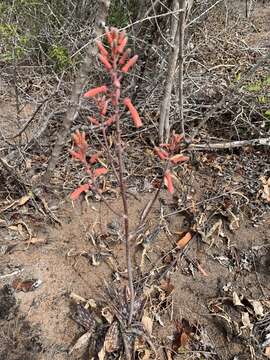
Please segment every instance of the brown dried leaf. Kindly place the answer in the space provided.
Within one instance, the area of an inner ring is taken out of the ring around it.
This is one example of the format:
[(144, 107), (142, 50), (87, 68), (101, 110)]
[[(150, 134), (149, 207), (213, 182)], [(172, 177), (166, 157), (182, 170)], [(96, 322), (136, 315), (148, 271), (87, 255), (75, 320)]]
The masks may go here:
[(174, 285), (171, 284), (171, 282), (170, 278), (165, 279), (167, 280), (162, 279), (161, 281), (160, 288), (165, 291), (167, 296), (169, 296), (171, 294), (174, 289)]
[(86, 350), (88, 346), (89, 342), (90, 339), (92, 334), (92, 330), (91, 330), (87, 332), (78, 339), (74, 345), (69, 351), (69, 355), (73, 354), (72, 353), (76, 352), (76, 356), (79, 353), (83, 355), (83, 354)]
[(148, 349), (144, 349), (144, 354), (141, 359), (144, 360), (149, 360), (151, 356), (151, 351)]
[(109, 324), (112, 324), (114, 316), (113, 315), (111, 312), (110, 308), (108, 307), (104, 307), (101, 312), (102, 316), (106, 319)]
[(100, 360), (104, 360), (104, 359), (106, 355), (105, 347), (103, 346), (101, 350), (99, 351), (98, 355), (98, 359)]
[(120, 344), (119, 337), (120, 339), (119, 327), (117, 321), (114, 321), (109, 328), (105, 337), (104, 344), (105, 351), (108, 353), (112, 353), (118, 350), (120, 346)]
[(38, 288), (41, 284), (42, 283), (41, 280), (34, 279), (24, 280), (24, 281), (20, 278), (15, 278), (12, 283), (12, 287), (17, 291), (21, 291), (26, 292), (32, 291)]
[(261, 195), (263, 199), (264, 199), (268, 202), (270, 203), (270, 177), (267, 179), (266, 177), (262, 176), (260, 179), (262, 183), (263, 186), (262, 195)]
[(18, 205), (21, 206), (27, 203), (31, 197), (28, 195), (26, 195), (22, 197), (18, 200)]
[(233, 294), (233, 304), (236, 306), (243, 306), (243, 305), (237, 293), (234, 291)]
[(149, 335), (153, 334), (152, 333), (153, 327), (153, 322), (151, 318), (145, 314), (144, 314), (142, 318), (142, 321), (141, 321), (143, 325), (144, 329), (147, 333)]
[(243, 325), (242, 329), (243, 328), (247, 328), (251, 330), (252, 330), (253, 326), (253, 325), (250, 320), (249, 313), (247, 312), (243, 312), (241, 313), (241, 317)]
[(27, 241), (29, 244), (41, 244), (46, 243), (46, 239), (42, 237), (32, 237), (31, 240)]
[(270, 346), (269, 346), (265, 348), (265, 353), (264, 353), (266, 357), (270, 359)]
[(192, 238), (193, 236), (191, 232), (187, 232), (182, 238), (181, 237), (179, 241), (178, 239), (177, 246), (182, 249), (188, 244), (188, 243)]
[(256, 316), (258, 316), (263, 317), (264, 315), (264, 310), (262, 305), (260, 301), (256, 300), (249, 300), (250, 304), (251, 303)]

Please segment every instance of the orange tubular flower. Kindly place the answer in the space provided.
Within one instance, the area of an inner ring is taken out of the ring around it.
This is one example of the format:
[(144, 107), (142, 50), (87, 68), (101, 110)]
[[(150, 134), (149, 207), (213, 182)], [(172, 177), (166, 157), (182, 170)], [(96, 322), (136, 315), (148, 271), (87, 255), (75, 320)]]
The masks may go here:
[(122, 41), (125, 37), (126, 36), (126, 32), (125, 31), (121, 31), (118, 38), (118, 45), (120, 45)]
[(107, 174), (108, 170), (107, 168), (103, 167), (95, 169), (94, 169), (93, 173), (94, 177), (97, 177), (101, 175)]
[(74, 191), (72, 192), (70, 196), (73, 201), (77, 200), (82, 192), (86, 192), (91, 187), (90, 184), (83, 184)]
[(133, 105), (130, 98), (125, 98), (123, 102), (124, 104), (129, 110), (136, 128), (138, 128), (142, 126), (142, 122), (138, 113), (136, 109)]
[(128, 38), (126, 37), (124, 38), (123, 38), (121, 42), (117, 48), (117, 52), (121, 54), (123, 52), (126, 45), (128, 41)]
[(125, 73), (127, 73), (131, 67), (135, 64), (138, 58), (138, 55), (134, 55), (131, 59), (129, 59), (127, 63), (122, 67), (121, 71)]
[(97, 87), (92, 89), (88, 91), (84, 94), (84, 97), (94, 97), (99, 94), (102, 93), (106, 93), (108, 89), (106, 85), (102, 85), (104, 86)]
[(164, 177), (164, 181), (165, 185), (170, 193), (173, 193), (174, 192), (174, 188), (171, 174), (169, 170), (168, 169), (165, 173)]
[(102, 42), (98, 40), (97, 39), (96, 43), (101, 54), (105, 57), (107, 57), (109, 53), (108, 52), (105, 48)]
[(174, 164), (176, 164), (190, 160), (189, 159), (189, 157), (181, 154), (177, 154), (173, 156), (170, 159), (170, 161)]
[(106, 32), (106, 34), (107, 40), (110, 46), (112, 46), (113, 40), (113, 39), (112, 35), (110, 31)]
[(119, 60), (119, 64), (122, 65), (124, 65), (126, 63), (127, 59), (129, 56), (131, 52), (131, 51), (132, 50), (129, 49), (125, 50), (125, 51)]
[(101, 54), (98, 54), (98, 57), (99, 59), (103, 64), (108, 71), (110, 71), (112, 68), (112, 66), (106, 57)]
[(157, 155), (158, 155), (161, 160), (165, 160), (169, 158), (169, 156), (168, 152), (167, 152), (164, 150), (157, 147), (155, 147), (154, 150)]
[(99, 124), (98, 120), (92, 117), (89, 117), (88, 120), (91, 124), (98, 126)]

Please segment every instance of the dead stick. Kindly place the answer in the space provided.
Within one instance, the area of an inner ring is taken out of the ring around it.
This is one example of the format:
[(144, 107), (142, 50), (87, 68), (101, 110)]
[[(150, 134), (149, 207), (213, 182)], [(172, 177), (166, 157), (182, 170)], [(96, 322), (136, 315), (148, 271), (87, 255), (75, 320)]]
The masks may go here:
[[(184, 102), (183, 95), (184, 97), (183, 90), (183, 86), (184, 80), (183, 82), (184, 64), (184, 43), (185, 21), (185, 11), (183, 11), (179, 13), (179, 64), (179, 114), (181, 125), (181, 130), (184, 138), (185, 140), (185, 131), (184, 116), (183, 112)], [(179, 0), (179, 8), (185, 10), (186, 8), (186, 1), (184, 0)]]
[(197, 151), (223, 149), (229, 149), (238, 147), (249, 146), (254, 146), (258, 145), (265, 146), (270, 146), (270, 138), (260, 138), (258, 139), (248, 140), (236, 141), (220, 143), (199, 144), (191, 144), (186, 148), (189, 150), (193, 150)]
[[(173, 83), (179, 49), (179, 39), (178, 32), (179, 28), (177, 19), (172, 15), (171, 32), (171, 37), (173, 41), (173, 47), (169, 55), (169, 61), (168, 65), (167, 76), (165, 85), (164, 96), (161, 106), (160, 111), (159, 134), (159, 139), (161, 143), (168, 140), (169, 136), (170, 127), (169, 120), (170, 109), (171, 99), (171, 95)], [(178, 1), (174, 0), (173, 7), (173, 12), (178, 10)], [(165, 136), (163, 135), (165, 131)]]

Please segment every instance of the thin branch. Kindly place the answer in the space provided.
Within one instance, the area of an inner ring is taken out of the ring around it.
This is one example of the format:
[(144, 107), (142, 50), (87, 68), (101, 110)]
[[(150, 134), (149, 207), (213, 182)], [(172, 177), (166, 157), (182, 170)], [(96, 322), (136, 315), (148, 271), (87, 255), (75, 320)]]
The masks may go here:
[(264, 146), (270, 146), (270, 137), (268, 138), (261, 138), (250, 140), (235, 141), (229, 142), (219, 143), (199, 144), (190, 144), (187, 148), (187, 150), (195, 150), (199, 151), (204, 150), (228, 149), (239, 147), (248, 146), (255, 146), (259, 145)]
[[(184, 97), (183, 88), (184, 78), (183, 80), (184, 72), (184, 43), (185, 21), (185, 12), (180, 12), (179, 15), (179, 57), (178, 55), (179, 61), (179, 116), (181, 124), (181, 130), (185, 141), (185, 129), (183, 107), (184, 100), (183, 97)], [(186, 8), (186, 1), (184, 0), (179, 0), (179, 8), (185, 10)]]
[(212, 118), (216, 111), (224, 105), (233, 92), (239, 90), (245, 82), (250, 76), (252, 74), (260, 67), (266, 62), (270, 59), (270, 52), (269, 52), (263, 57), (254, 65), (247, 71), (245, 75), (241, 77), (240, 81), (238, 81), (236, 85), (229, 89), (228, 90), (227, 92), (217, 104), (212, 107), (210, 111), (207, 112), (204, 116), (204, 118), (199, 124), (192, 135), (192, 139), (194, 139), (198, 134), (200, 130), (206, 123), (210, 118)]
[[(179, 38), (178, 34), (179, 28), (177, 19), (172, 16), (171, 29), (171, 36), (174, 45), (172, 49), (169, 54), (168, 72), (167, 73), (164, 95), (160, 110), (159, 134), (159, 138), (160, 144), (168, 140), (169, 136), (170, 128), (169, 119), (171, 99), (171, 95), (173, 84), (173, 80), (175, 72), (177, 60), (179, 49)], [(174, 12), (178, 9), (179, 5), (178, 4), (178, 0), (174, 0), (173, 4), (173, 8)]]
[(199, 20), (199, 19), (211, 10), (222, 1), (225, 1), (223, 0), (217, 0), (219, 1), (215, 1), (217, 2), (215, 3), (202, 13), (199, 16), (188, 23), (187, 26), (188, 27), (192, 24)]
[(37, 114), (44, 104), (51, 98), (55, 95), (55, 92), (49, 96), (44, 99), (38, 106), (30, 118), (27, 122), (19, 132), (13, 136), (6, 139), (14, 139), (20, 136), (25, 131), (35, 118)]

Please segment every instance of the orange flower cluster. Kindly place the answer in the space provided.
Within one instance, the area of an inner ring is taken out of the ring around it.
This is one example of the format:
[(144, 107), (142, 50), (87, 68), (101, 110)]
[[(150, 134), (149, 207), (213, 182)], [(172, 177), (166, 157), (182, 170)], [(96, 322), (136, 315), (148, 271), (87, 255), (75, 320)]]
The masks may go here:
[[(183, 139), (183, 136), (175, 133), (173, 133), (171, 139), (170, 143), (166, 144), (161, 144), (159, 145), (161, 146), (153, 148), (155, 152), (161, 160), (165, 160), (168, 161), (169, 165), (176, 165), (180, 163), (187, 162), (190, 158), (180, 153), (176, 154), (173, 154), (178, 151), (180, 147), (180, 144)], [(170, 169), (167, 169), (164, 175), (164, 183), (170, 193), (174, 193), (174, 188), (172, 179), (172, 175)]]
[[(137, 54), (130, 58), (131, 50), (127, 48), (128, 39), (124, 31), (120, 31), (111, 27), (110, 31), (106, 32), (107, 46), (100, 41), (96, 42), (99, 51), (98, 58), (105, 70), (109, 73), (111, 80), (111, 86), (103, 85), (88, 90), (84, 95), (85, 98), (94, 99), (98, 110), (98, 117), (89, 117), (88, 120), (92, 125), (106, 129), (117, 121), (119, 121), (119, 106), (121, 103), (126, 107), (130, 114), (136, 128), (142, 127), (142, 122), (139, 115), (130, 98), (127, 97), (121, 101), (121, 82), (124, 75), (129, 72), (138, 59)], [(108, 170), (103, 166), (99, 166), (99, 154), (94, 154), (88, 159), (87, 154), (88, 147), (84, 132), (81, 133), (77, 130), (73, 137), (75, 150), (71, 150), (70, 153), (74, 159), (76, 159), (83, 163), (87, 174), (90, 175), (90, 181), (78, 187), (71, 195), (71, 199), (76, 200), (82, 193), (94, 187), (96, 191), (95, 181), (97, 177), (106, 174)]]
[[(99, 114), (102, 120), (102, 124), (106, 128), (113, 124), (117, 119), (113, 116), (103, 119), (107, 114), (109, 103), (110, 103), (114, 106), (118, 105), (121, 93), (121, 82), (123, 74), (126, 74), (133, 67), (138, 58), (137, 54), (130, 58), (131, 51), (128, 47), (125, 51), (128, 41), (125, 31), (119, 32), (116, 28), (111, 28), (106, 34), (107, 41), (109, 45), (109, 50), (107, 50), (102, 42), (98, 40), (96, 43), (99, 51), (98, 57), (105, 69), (110, 74), (113, 86), (113, 90), (109, 92), (108, 87), (105, 85), (91, 89), (84, 94), (84, 97), (89, 98), (95, 98), (97, 106), (99, 110)], [(122, 103), (126, 106), (130, 113), (135, 126), (138, 128), (142, 126), (142, 122), (136, 109), (129, 98), (125, 98)], [(96, 126), (100, 126), (101, 122), (95, 118), (89, 118), (90, 123)]]
[(73, 136), (74, 145), (77, 150), (70, 150), (70, 153), (73, 158), (80, 161), (85, 166), (86, 172), (91, 176), (91, 182), (86, 183), (80, 186), (74, 191), (70, 195), (72, 200), (77, 200), (81, 193), (86, 191), (93, 187), (92, 185), (96, 178), (101, 175), (106, 174), (108, 170), (104, 167), (100, 167), (94, 168), (92, 166), (99, 163), (99, 153), (93, 154), (88, 160), (87, 155), (87, 151), (89, 147), (88, 142), (87, 144), (85, 132), (80, 132), (78, 129)]

